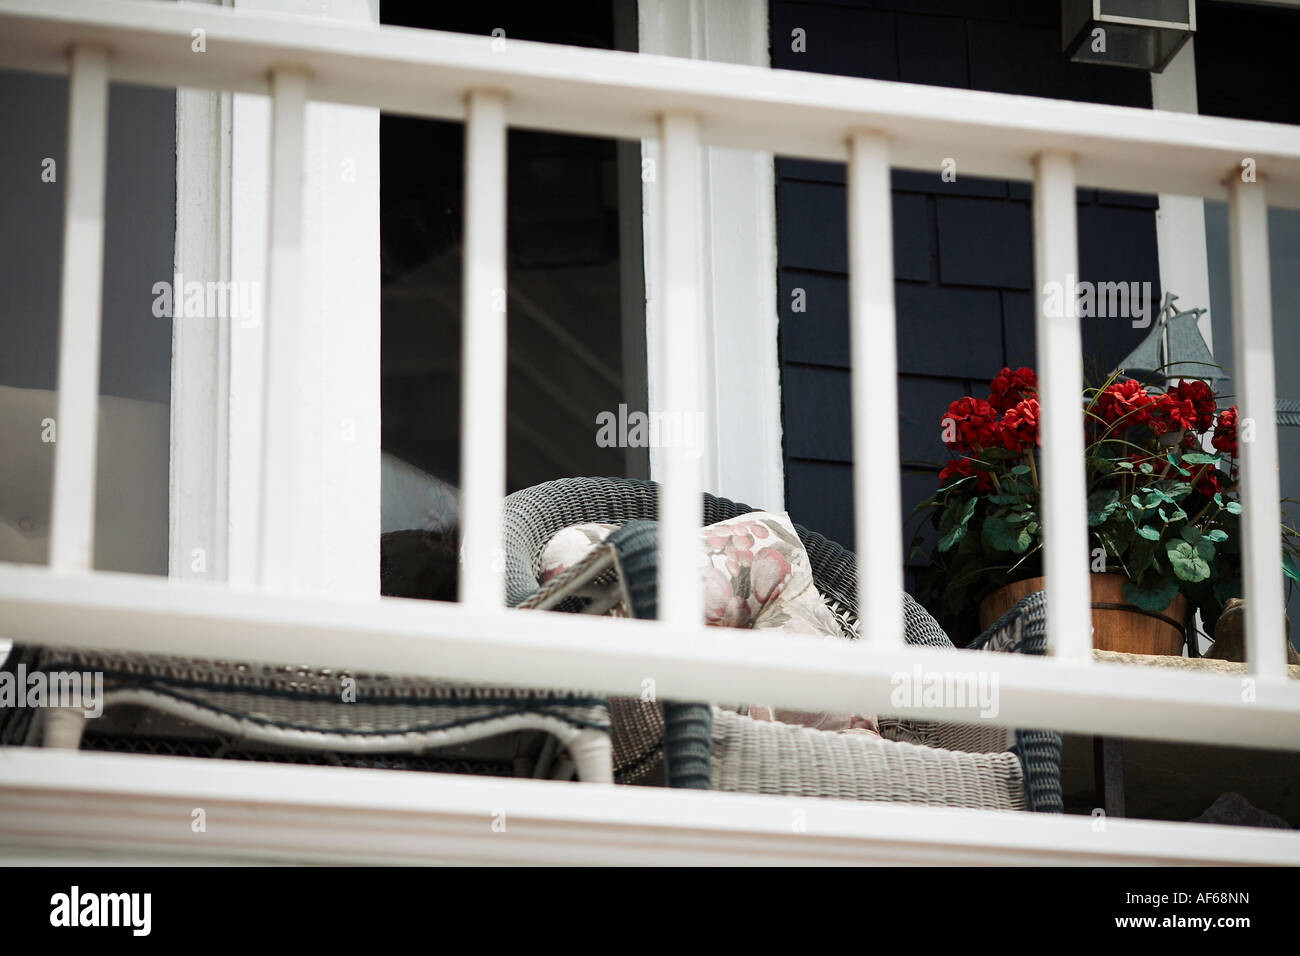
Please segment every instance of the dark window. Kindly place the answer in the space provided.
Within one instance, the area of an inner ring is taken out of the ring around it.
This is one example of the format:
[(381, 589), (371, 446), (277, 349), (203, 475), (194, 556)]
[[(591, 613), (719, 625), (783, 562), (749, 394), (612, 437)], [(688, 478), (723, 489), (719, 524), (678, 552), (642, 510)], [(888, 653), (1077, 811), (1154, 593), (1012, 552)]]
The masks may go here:
[[(639, 144), (511, 129), (508, 139), (508, 491), (566, 475), (644, 475), (648, 469), (644, 450), (598, 447), (596, 415), (627, 402), (631, 409), (645, 408), (644, 299), (641, 269)], [(462, 124), (385, 115), (381, 121), (382, 331), (382, 442), (389, 468), (395, 456), (447, 486), (449, 502), (459, 481), (460, 443), (461, 251), (464, 177)], [(481, 35), (504, 29), (506, 42), (527, 40), (609, 49), (635, 45), (635, 10), (631, 3), (534, 4), (493, 2), (458, 5), (385, 1), (381, 11), (383, 23)]]

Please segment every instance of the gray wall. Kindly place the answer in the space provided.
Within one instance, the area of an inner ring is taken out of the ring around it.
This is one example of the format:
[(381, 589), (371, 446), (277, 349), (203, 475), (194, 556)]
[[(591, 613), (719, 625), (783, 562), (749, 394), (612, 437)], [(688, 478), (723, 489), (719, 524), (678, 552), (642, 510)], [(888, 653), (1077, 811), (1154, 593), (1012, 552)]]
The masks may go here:
[[(152, 316), (153, 283), (172, 280), (175, 203), (175, 97), (173, 91), (114, 86), (110, 93), (100, 389), (101, 413), (96, 566), (160, 574), (167, 571), (167, 499), (171, 321)], [(49, 517), (48, 485), (54, 446), (41, 441), (40, 417), (53, 405), (57, 373), (59, 295), (67, 126), (65, 79), (0, 70), (0, 238), (0, 395), (0, 551), (0, 560), (44, 560)], [(42, 182), (42, 161), (48, 157), (57, 162), (57, 181)]]

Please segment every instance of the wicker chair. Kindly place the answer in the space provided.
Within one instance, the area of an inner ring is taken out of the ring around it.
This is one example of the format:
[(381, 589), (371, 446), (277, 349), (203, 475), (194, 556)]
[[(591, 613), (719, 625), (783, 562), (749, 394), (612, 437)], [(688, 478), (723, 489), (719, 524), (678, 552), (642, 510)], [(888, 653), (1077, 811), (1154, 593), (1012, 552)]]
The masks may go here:
[[(1062, 812), (1059, 733), (881, 717), (882, 738), (831, 733), (752, 719), (733, 708), (694, 702), (653, 702), (616, 698), (611, 700), (615, 781), (801, 796), (821, 796), (948, 806)], [(507, 601), (516, 607), (656, 617), (657, 485), (633, 479), (575, 478), (549, 482), (516, 492), (507, 499), (505, 521)], [(857, 639), (855, 556), (822, 536), (795, 525), (809, 557), (816, 585), (848, 639)], [(1023, 600), (974, 642), (982, 650), (1042, 654), (1045, 647), (1045, 597), (1041, 592)], [(577, 565), (540, 587), (538, 569), (542, 547), (561, 528), (590, 520), (622, 525)], [(907, 643), (952, 648), (945, 633), (923, 607), (905, 595)], [(757, 509), (706, 493), (702, 513), (705, 524), (728, 519)]]
[(609, 706), (604, 696), (582, 691), (495, 687), (315, 668), (209, 660), (177, 656), (15, 645), (0, 670), (27, 674), (103, 674), (102, 716), (92, 718), (76, 707), (0, 707), (0, 745), (103, 749), (363, 766), (458, 767), (466, 772), (524, 776), (565, 774), (561, 767), (571, 767), (583, 781), (612, 781)]
[[(92, 720), (75, 708), (0, 707), (0, 745), (23, 745), (441, 771), (531, 777), (578, 777), (584, 781), (611, 782), (612, 774), (609, 708), (605, 695), (579, 690), (484, 686), (306, 666), (285, 666), (173, 656), (15, 645), (0, 670), (54, 673), (102, 673), (104, 715)], [(429, 547), (441, 547), (454, 559), (454, 544), (430, 543), (427, 533), (415, 531), (383, 536), (382, 546), (385, 593), (413, 596), (455, 598), (454, 572), (416, 560)]]

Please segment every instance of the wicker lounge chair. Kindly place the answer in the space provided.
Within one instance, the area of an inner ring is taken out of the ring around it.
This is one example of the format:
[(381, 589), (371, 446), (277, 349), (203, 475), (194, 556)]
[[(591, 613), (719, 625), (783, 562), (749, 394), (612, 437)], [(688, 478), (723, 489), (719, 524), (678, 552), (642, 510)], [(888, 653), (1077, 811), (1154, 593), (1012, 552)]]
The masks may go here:
[[(651, 702), (616, 698), (612, 701), (615, 780), (624, 783), (667, 783), (671, 786), (806, 796), (823, 796), (948, 806), (1062, 812), (1059, 733), (881, 717), (882, 738), (837, 734), (752, 719), (733, 708), (695, 702)], [(632, 479), (576, 478), (550, 482), (517, 492), (507, 499), (505, 524), (507, 600), (520, 607), (655, 617), (657, 485)], [(816, 585), (849, 640), (857, 637), (855, 556), (822, 536), (795, 525), (810, 558)], [(540, 587), (537, 574), (541, 549), (559, 529), (588, 520), (616, 523), (622, 526), (577, 565)], [(975, 645), (985, 650), (1042, 654), (1045, 647), (1045, 596), (1041, 592), (1027, 597), (982, 635)], [(940, 647), (953, 646), (935, 620), (910, 597), (905, 597), (907, 643)], [(707, 494), (702, 505), (704, 522), (712, 524), (756, 509)]]
[[(119, 750), (273, 759), (277, 753), (314, 756), (310, 762), (362, 765), (420, 765), (433, 755), (463, 766), (468, 772), (504, 772), (520, 776), (559, 773), (566, 753), (580, 779), (609, 783), (611, 776), (608, 704), (604, 697), (586, 692), (479, 686), (303, 667), (250, 664), (170, 656), (15, 646), (2, 669), (13, 672), (21, 665), (28, 674), (103, 673), (103, 717), (90, 720), (80, 708), (0, 708), (0, 744), (71, 748), (103, 746), (103, 740), (82, 738), (89, 727), (97, 738), (115, 737)], [(406, 755), (407, 761), (377, 761), (378, 755)]]
[[(577, 777), (589, 781), (612, 781), (610, 718), (606, 697), (588, 691), (490, 687), (298, 666), (281, 666), (169, 656), (17, 646), (0, 668), (10, 672), (103, 673), (103, 716), (90, 721), (77, 709), (0, 707), (0, 745), (24, 745), (427, 770), (535, 777)], [(454, 575), (434, 574), (409, 558), (428, 546), (422, 531), (384, 536), (385, 593), (454, 597)]]

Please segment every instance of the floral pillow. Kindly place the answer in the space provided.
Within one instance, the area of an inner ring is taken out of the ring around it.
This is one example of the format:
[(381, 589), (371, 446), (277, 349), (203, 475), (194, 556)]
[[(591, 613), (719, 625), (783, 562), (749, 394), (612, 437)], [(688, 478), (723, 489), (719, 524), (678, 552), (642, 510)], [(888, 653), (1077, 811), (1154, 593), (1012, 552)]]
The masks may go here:
[(543, 550), (540, 565), (539, 583), (544, 584), (575, 565), (596, 545), (603, 541), (619, 525), (594, 522), (569, 526), (560, 530), (552, 537)]
[[(841, 638), (838, 622), (816, 590), (809, 558), (788, 517), (785, 513), (752, 512), (705, 527), (701, 532), (700, 574), (703, 580), (705, 623), (714, 626), (775, 630), (792, 634)], [(587, 523), (563, 528), (545, 545), (540, 562), (540, 576), (543, 583), (574, 564), (618, 526), (605, 523)], [(773, 720), (825, 730), (877, 733), (875, 718), (849, 714), (811, 713), (752, 706), (748, 711), (754, 719)]]
[(815, 588), (811, 567), (805, 550), (787, 516), (761, 512), (753, 512), (709, 526), (702, 530), (701, 574), (703, 579), (706, 624), (717, 626), (780, 630), (805, 635), (840, 637), (840, 627)]

